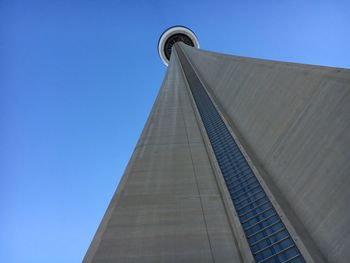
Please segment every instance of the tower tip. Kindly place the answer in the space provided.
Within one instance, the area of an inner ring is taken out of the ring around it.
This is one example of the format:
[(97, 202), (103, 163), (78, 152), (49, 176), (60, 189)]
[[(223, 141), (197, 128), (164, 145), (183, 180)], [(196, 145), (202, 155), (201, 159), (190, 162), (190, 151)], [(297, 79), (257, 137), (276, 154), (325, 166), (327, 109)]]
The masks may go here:
[(193, 31), (192, 32), (189, 28), (182, 26), (174, 26), (165, 30), (162, 34), (158, 42), (158, 52), (160, 57), (166, 66), (169, 64), (172, 48), (174, 44), (178, 42), (182, 42), (190, 46), (194, 47), (199, 48), (199, 42), (196, 36)]

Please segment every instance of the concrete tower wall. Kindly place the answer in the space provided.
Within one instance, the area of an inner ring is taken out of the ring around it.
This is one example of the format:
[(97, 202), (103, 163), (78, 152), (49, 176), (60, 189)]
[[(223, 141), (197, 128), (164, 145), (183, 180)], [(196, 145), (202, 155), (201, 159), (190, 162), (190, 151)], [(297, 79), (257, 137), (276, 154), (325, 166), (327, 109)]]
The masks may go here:
[(199, 50), (183, 45), (183, 49), (231, 125), (241, 138), (241, 142), (253, 160), (288, 217), (312, 253), (321, 254), (328, 262), (348, 262), (350, 255), (350, 146), (350, 70), (270, 61), (230, 56)]
[(166, 76), (154, 106), (120, 184), (85, 257), (83, 262), (187, 262), (191, 263), (198, 262), (226, 262), (241, 263), (241, 257), (236, 247), (236, 242), (230, 226), (228, 217), (223, 204), (222, 197), (217, 184), (185, 84), (179, 63), (176, 56), (172, 56)]

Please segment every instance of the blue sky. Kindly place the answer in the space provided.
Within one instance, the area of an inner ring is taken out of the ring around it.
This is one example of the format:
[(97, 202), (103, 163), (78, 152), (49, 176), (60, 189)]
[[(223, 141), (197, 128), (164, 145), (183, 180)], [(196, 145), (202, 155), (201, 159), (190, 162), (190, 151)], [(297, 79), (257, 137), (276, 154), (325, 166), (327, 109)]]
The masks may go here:
[(320, 65), (350, 68), (350, 1), (231, 1), (104, 1), (88, 0), (32, 1), (0, 0), (0, 201), (1, 216), (0, 261), (5, 262), (45, 263), (80, 262), (85, 253), (112, 196), (143, 127), (160, 86), (166, 69), (158, 57), (156, 47), (159, 35), (169, 26), (181, 24), (191, 28), (197, 35), (203, 49), (244, 56)]

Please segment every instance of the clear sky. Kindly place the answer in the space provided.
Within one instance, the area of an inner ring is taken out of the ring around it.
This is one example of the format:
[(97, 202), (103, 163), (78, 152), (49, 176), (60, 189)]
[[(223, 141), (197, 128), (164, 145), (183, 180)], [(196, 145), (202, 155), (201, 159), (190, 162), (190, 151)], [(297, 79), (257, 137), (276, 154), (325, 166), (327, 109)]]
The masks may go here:
[(350, 1), (269, 0), (263, 1), (188, 1), (82, 0), (32, 1), (0, 0), (0, 227), (0, 262), (46, 263), (81, 262), (112, 196), (144, 125), (162, 81), (166, 68), (158, 57), (156, 46), (160, 34), (168, 27), (181, 24), (191, 28), (196, 34), (203, 49), (244, 56), (320, 65), (350, 68)]

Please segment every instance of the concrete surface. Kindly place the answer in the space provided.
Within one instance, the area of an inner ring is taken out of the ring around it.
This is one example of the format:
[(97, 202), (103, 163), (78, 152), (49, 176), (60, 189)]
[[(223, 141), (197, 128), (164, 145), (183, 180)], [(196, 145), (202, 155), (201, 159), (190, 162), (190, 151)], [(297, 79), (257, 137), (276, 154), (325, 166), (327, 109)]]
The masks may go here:
[(83, 262), (190, 262), (211, 262), (222, 263), (226, 262), (241, 263), (241, 257), (236, 247), (236, 242), (222, 200), (208, 156), (183, 79), (176, 56), (172, 56), (167, 73), (155, 104), (131, 159), (120, 183), (85, 257)]
[(336, 263), (349, 262), (350, 254), (350, 106), (350, 70), (245, 58), (204, 51), (185, 46), (184, 51), (189, 58), (232, 127), (239, 136), (241, 142), (258, 168), (279, 204), (311, 253), (316, 254), (326, 261)]

